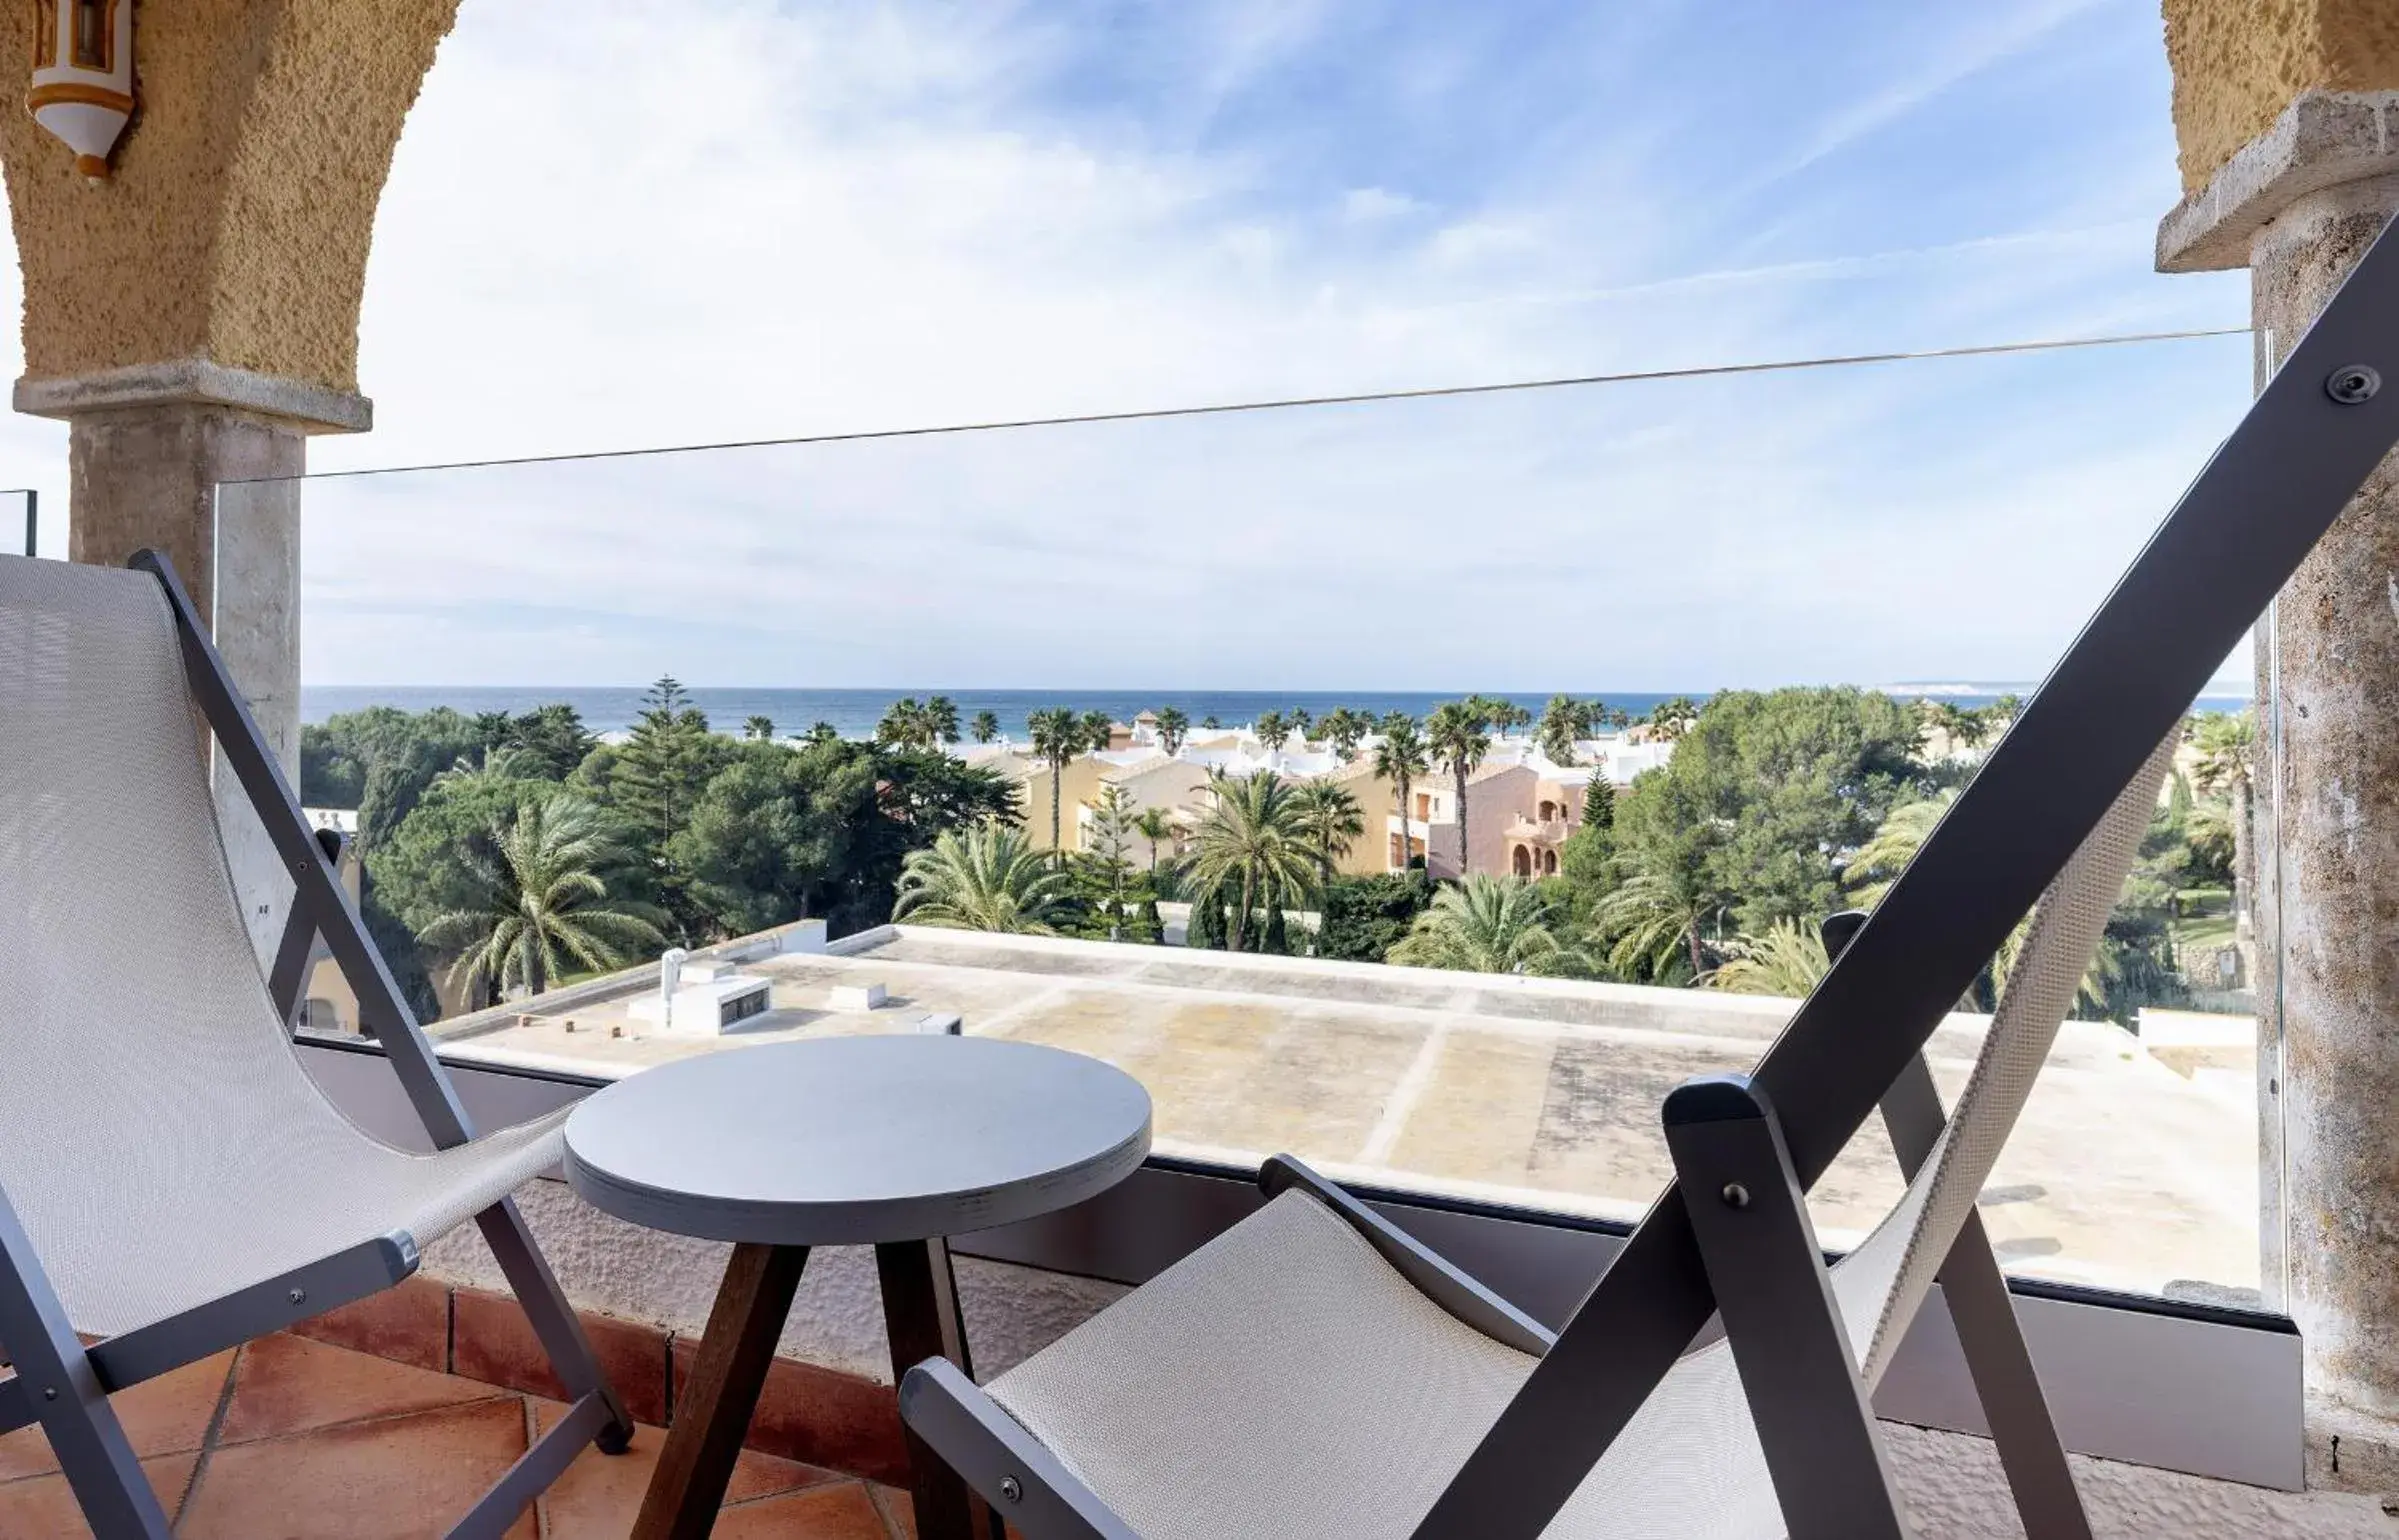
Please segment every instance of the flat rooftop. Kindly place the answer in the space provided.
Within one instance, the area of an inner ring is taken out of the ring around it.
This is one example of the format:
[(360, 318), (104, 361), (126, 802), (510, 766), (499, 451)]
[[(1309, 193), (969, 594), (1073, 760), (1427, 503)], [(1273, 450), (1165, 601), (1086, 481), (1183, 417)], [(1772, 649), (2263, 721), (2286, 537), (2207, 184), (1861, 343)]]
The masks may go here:
[[(1694, 1074), (1750, 1068), (1790, 1015), (1795, 1001), (1712, 992), (1471, 974), (896, 926), (849, 938), (823, 953), (776, 953), (774, 935), (717, 949), (771, 982), (770, 1009), (714, 1037), (666, 1035), (627, 1008), (657, 990), (655, 966), (435, 1027), (447, 1055), (611, 1077), (697, 1053), (832, 1035), (916, 1030), (955, 1014), (969, 1033), (1044, 1043), (1114, 1062), (1151, 1090), (1158, 1152), (1243, 1166), (1286, 1151), (1344, 1179), (1585, 1216), (1634, 1220), (1671, 1175), (1658, 1110), (1669, 1089)], [(2097, 1286), (2233, 1303), (2253, 1296), (2259, 1272), (2256, 1108), (2242, 1069), (2218, 1049), (2207, 1073), (2109, 1023), (2068, 1022), (1982, 1202), (1986, 1225), (2011, 1271)], [(1878, 1123), (1852, 1143), (1810, 1199), (1824, 1241), (1848, 1246), (1894, 1203), (1903, 1184)], [(1987, 1018), (1958, 1014), (1936, 1032), (1929, 1054), (1945, 1098), (1964, 1085)], [(882, 984), (888, 1001), (873, 1011), (834, 1009), (834, 988)], [(2246, 1019), (2218, 1018), (2224, 1039), (2246, 1040)]]

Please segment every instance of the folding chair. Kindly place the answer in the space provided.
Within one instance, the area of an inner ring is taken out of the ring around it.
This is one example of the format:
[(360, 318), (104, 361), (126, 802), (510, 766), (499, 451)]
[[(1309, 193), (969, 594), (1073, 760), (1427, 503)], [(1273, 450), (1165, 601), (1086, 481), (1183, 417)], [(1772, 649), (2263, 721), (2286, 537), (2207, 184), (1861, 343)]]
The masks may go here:
[[(1750, 1076), (1702, 1078), (1669, 1095), (1664, 1113), (1676, 1177), (1556, 1336), (1294, 1161), (1267, 1163), (1267, 1206), (985, 1388), (936, 1358), (909, 1370), (900, 1395), (906, 1422), (1031, 1540), (1323, 1536), (1457, 1540), (1792, 1536), (1796, 1540), (1868, 1540), (1906, 1534), (1869, 1406), (1870, 1391), (1933, 1281), (1941, 1281), (2028, 1534), (2074, 1540), (2089, 1531), (1973, 1204), (2069, 1004), (2145, 829), (2182, 712), (2399, 437), (2399, 394), (2379, 387), (2399, 365), (2399, 241), (2385, 232), (2122, 579), (1934, 833)], [(1801, 1198), (1880, 1103), (1911, 1181), (1897, 1210), (1837, 1268), (1824, 1267)], [(1932, 1032), (2038, 898), (2034, 925), (1956, 1113), (1944, 1124), (1920, 1056)]]
[[(1903, 1534), (1868, 1399), (1938, 1274), (2030, 1534), (2061, 1540), (2090, 1533), (1995, 1260), (1972, 1206), (2058, 1032), (2156, 804), (2171, 743), (2156, 753), (2042, 904), (1954, 1117), (1946, 1119), (1921, 1056), (1883, 1099), (1886, 1119), (1911, 1185), (1889, 1217), (1838, 1266), (1825, 1267), (1771, 1105), (1744, 1076), (1703, 1077), (1666, 1101), (1667, 1138), (1724, 1329), (1682, 1357), (1544, 1534), (1574, 1538)], [(1263, 1174), (1268, 1206), (981, 1391), (941, 1360), (911, 1371), (902, 1406), (912, 1425), (1032, 1536), (1253, 1537), (1406, 1536), (1556, 1339), (1294, 1159), (1280, 1157)], [(1008, 1504), (1007, 1483), (1047, 1488)], [(1082, 1512), (1056, 1524), (1050, 1505)]]
[[(478, 1137), (166, 559), (145, 551), (127, 571), (0, 556), (0, 1343), (17, 1375), (0, 1383), (0, 1432), (39, 1422), (93, 1531), (102, 1539), (167, 1536), (169, 1527), (107, 1398), (110, 1393), (399, 1283), (417, 1269), (421, 1247), (474, 1219), (524, 1307), (573, 1405), (449, 1533), (496, 1537), (588, 1444), (623, 1451), (632, 1427), (509, 1193), (561, 1158), (563, 1113)], [(436, 1149), (430, 1156), (397, 1150), (360, 1131), (318, 1091), (287, 1035), (300, 970), (268, 987), (230, 884), (195, 707), (296, 885), (286, 958), (323, 935)]]

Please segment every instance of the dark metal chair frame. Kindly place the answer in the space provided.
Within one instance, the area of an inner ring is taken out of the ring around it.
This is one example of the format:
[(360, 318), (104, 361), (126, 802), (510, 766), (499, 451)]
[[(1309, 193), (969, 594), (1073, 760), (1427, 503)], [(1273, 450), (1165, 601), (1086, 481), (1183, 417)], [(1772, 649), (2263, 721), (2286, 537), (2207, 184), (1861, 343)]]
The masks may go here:
[[(2119, 581), (1871, 917), (1838, 917), (1827, 928), (1837, 959), (1750, 1076), (1703, 1077), (1672, 1092), (1663, 1111), (1677, 1175), (1545, 1351), (1529, 1377), (1414, 1531), (1413, 1540), (1536, 1540), (1682, 1354), (1721, 1311), (1791, 1537), (1808, 1540), (1904, 1535), (1864, 1394), (1834, 1313), (1803, 1196), (1879, 1105), (1911, 1176), (1939, 1136), (1944, 1118), (1922, 1055), (1932, 1033), (2399, 439), (2399, 391), (2381, 388), (2399, 368), (2399, 237), (2385, 230)], [(2028, 1533), (2073, 1537), (2089, 1530), (1980, 1220), (1969, 1220), (1938, 1275)], [(1027, 1536), (1138, 1540), (1129, 1527), (955, 1367), (934, 1359), (911, 1370), (902, 1384), (902, 1417)], [(1270, 1192), (1298, 1180), (1344, 1215), (1429, 1297), (1504, 1341), (1540, 1330), (1478, 1284), (1293, 1162), (1270, 1162), (1261, 1180)]]
[[(111, 1393), (394, 1286), (418, 1270), (416, 1240), (397, 1232), (86, 1348), (76, 1334), (14, 1210), (0, 1191), (0, 1340), (17, 1367), (14, 1380), (0, 1381), (0, 1433), (38, 1422), (98, 1540), (167, 1540), (169, 1525), (108, 1399)], [(291, 917), (270, 976), (270, 992), (288, 1030), (314, 940), (320, 934), (358, 997), (363, 1026), (378, 1039), (435, 1148), (468, 1143), (475, 1131), (461, 1101), (337, 875), (338, 842), (318, 838), (166, 556), (146, 549), (128, 563), (159, 581), (177, 630), (190, 695), (295, 885)], [(628, 1448), (634, 1425), (603, 1374), (580, 1322), (512, 1199), (504, 1199), (476, 1215), (476, 1223), (524, 1310), (571, 1405), (449, 1532), (453, 1540), (499, 1537), (589, 1444), (615, 1454)]]

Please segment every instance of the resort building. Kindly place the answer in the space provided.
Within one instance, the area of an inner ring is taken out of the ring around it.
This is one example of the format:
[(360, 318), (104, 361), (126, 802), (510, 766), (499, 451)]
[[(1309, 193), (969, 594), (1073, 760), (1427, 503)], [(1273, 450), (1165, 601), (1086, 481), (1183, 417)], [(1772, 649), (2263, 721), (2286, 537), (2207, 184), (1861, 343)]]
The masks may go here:
[[(1453, 776), (1437, 766), (1411, 784), (1408, 808), (1400, 808), (1395, 784), (1372, 768), (1376, 736), (1363, 739), (1349, 761), (1295, 729), (1271, 745), (1248, 726), (1193, 733), (1171, 757), (1157, 742), (1153, 721), (1116, 734), (1128, 747), (1078, 755), (1060, 776), (1066, 848), (1089, 849), (1099, 799), (1108, 787), (1122, 788), (1133, 813), (1162, 810), (1177, 830), (1177, 851), (1206, 818), (1210, 772), (1241, 776), (1268, 772), (1295, 782), (1329, 780), (1348, 789), (1358, 803), (1368, 833), (1345, 851), (1335, 869), (1339, 875), (1360, 876), (1404, 870), (1412, 859), (1425, 861), (1436, 878), (1471, 872), (1532, 878), (1557, 874), (1562, 844), (1580, 824), (1589, 787), (1604, 779), (1613, 795), (1671, 758), (1674, 741), (1626, 732), (1576, 742), (1573, 765), (1556, 765), (1527, 737), (1498, 736), (1469, 778), (1467, 802), (1473, 837), (1461, 851)], [(1020, 782), (1024, 826), (1037, 847), (1048, 848), (1051, 768), (1002, 742), (959, 751), (969, 763), (987, 766)], [(1152, 856), (1142, 841), (1132, 858), (1146, 868)]]

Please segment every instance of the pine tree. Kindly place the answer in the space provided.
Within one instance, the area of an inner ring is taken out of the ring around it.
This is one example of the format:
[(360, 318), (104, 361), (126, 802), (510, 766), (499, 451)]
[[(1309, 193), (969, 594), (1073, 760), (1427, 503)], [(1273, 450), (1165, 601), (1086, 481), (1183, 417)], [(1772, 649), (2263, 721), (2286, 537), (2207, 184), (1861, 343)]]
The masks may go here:
[(606, 784), (605, 800), (633, 828), (636, 851), (655, 876), (658, 898), (686, 931), (690, 928), (682, 880), (669, 864), (667, 846), (690, 821), (691, 814), (720, 762), (707, 719), (677, 680), (665, 675), (644, 696), (643, 708)]

